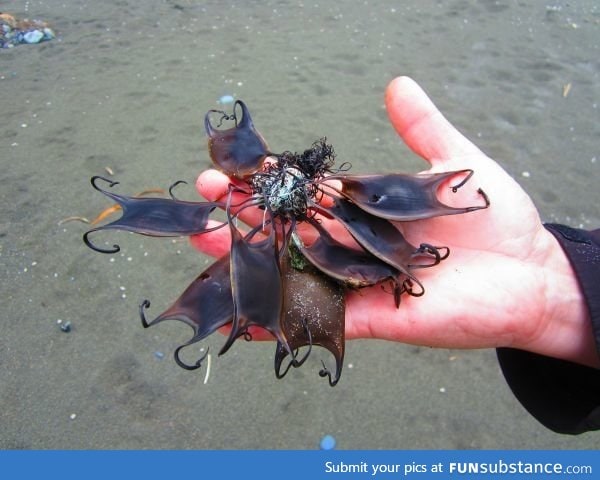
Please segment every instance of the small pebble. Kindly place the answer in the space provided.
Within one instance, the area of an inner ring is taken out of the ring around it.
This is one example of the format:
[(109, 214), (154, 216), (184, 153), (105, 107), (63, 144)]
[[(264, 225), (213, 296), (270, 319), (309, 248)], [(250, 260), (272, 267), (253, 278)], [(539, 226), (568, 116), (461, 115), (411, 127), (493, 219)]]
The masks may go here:
[(530, 177), (530, 172), (526, 171), (523, 171), (522, 174), (523, 177), (528, 178)]
[(59, 322), (61, 323), (59, 323), (61, 331), (65, 333), (69, 333), (71, 330), (72, 329), (71, 322), (69, 321), (62, 323), (62, 321)]
[(162, 360), (164, 357), (164, 353), (160, 351), (155, 351), (154, 354), (155, 358), (159, 359), (157, 360)]
[(219, 103), (223, 105), (233, 103), (235, 100), (233, 96), (231, 95), (223, 95), (218, 99), (218, 103)]
[(335, 448), (336, 444), (336, 440), (333, 436), (328, 434), (328, 435), (323, 436), (320, 442), (320, 449), (325, 450), (330, 450)]
[(74, 413), (72, 413), (69, 418), (72, 420), (73, 420), (78, 416)]
[(42, 31), (38, 30), (34, 30), (27, 32), (23, 35), (23, 39), (25, 43), (32, 44), (36, 44), (40, 42), (44, 37), (44, 33)]

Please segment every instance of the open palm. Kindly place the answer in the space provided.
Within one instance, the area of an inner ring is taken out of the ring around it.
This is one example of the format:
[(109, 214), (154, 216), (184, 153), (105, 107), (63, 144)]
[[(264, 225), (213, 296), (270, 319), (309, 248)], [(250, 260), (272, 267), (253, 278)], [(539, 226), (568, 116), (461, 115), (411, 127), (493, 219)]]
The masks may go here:
[[(399, 77), (388, 86), (385, 101), (391, 123), (407, 145), (430, 164), (429, 173), (470, 169), (476, 172), (466, 185), (454, 193), (451, 188), (441, 187), (438, 196), (442, 202), (455, 206), (477, 205), (483, 202), (477, 188), (485, 190), (491, 202), (490, 208), (465, 214), (402, 223), (400, 227), (411, 244), (425, 243), (450, 247), (450, 256), (439, 265), (415, 272), (426, 289), (423, 297), (404, 296), (398, 310), (389, 292), (379, 286), (348, 292), (346, 311), (346, 338), (377, 338), (430, 346), (453, 348), (480, 348), (510, 346), (564, 358), (577, 359), (588, 346), (586, 332), (573, 336), (574, 322), (580, 329), (586, 319), (580, 292), (569, 264), (556, 240), (543, 228), (536, 209), (528, 196), (504, 170), (456, 130), (443, 116), (419, 86), (408, 77)], [(224, 199), (231, 179), (213, 170), (202, 172), (197, 182), (198, 191), (209, 200)], [(212, 233), (193, 237), (192, 242), (199, 250), (219, 257), (230, 249), (226, 228)], [(261, 213), (248, 211), (241, 216), (245, 222), (256, 226), (262, 219)], [(332, 235), (342, 238), (347, 235), (338, 224), (324, 223)]]

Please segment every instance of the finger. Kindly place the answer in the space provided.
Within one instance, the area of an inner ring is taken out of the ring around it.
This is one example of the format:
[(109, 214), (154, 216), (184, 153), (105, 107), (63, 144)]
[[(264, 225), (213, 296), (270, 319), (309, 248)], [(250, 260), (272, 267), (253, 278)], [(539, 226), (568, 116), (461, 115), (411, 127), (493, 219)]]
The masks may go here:
[(388, 85), (385, 95), (385, 102), (389, 117), (392, 124), (409, 148), (429, 162), (434, 166), (439, 166), (449, 159), (481, 154), (480, 150), (465, 137), (445, 118), (418, 84), (409, 77), (398, 77)]
[[(203, 253), (217, 258), (221, 257), (230, 251), (231, 239), (230, 229), (226, 225), (211, 232), (190, 236), (190, 242), (192, 246)], [(214, 228), (222, 223), (210, 219), (208, 223), (208, 228)]]
[(196, 181), (196, 187), (198, 192), (209, 201), (221, 201), (225, 202), (227, 199), (227, 194), (229, 190), (229, 185), (233, 182), (230, 178), (224, 174), (214, 169), (209, 169), (202, 172), (198, 177)]
[[(199, 193), (209, 201), (219, 201), (225, 204), (228, 202), (228, 197), (230, 189), (230, 185), (236, 185), (245, 190), (249, 188), (246, 183), (229, 177), (215, 170), (210, 169), (201, 173), (196, 182), (196, 187)], [(243, 193), (236, 192), (232, 192), (230, 201), (231, 209), (231, 213), (235, 214), (239, 210), (238, 206), (243, 205), (245, 207), (240, 213), (238, 217), (241, 221), (252, 227), (264, 223), (265, 217), (265, 211), (255, 207), (248, 207), (246, 202), (250, 196)]]

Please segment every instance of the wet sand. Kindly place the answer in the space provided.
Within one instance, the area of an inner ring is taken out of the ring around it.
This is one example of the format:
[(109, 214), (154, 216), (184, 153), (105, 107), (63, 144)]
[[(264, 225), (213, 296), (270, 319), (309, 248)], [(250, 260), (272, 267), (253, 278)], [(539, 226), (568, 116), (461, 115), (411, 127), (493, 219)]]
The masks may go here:
[[(209, 166), (202, 123), (204, 114), (226, 93), (245, 100), (274, 151), (301, 150), (323, 135), (335, 146), (339, 162), (349, 161), (356, 172), (419, 171), (425, 165), (396, 138), (383, 109), (383, 89), (394, 76), (408, 74), (421, 83), (448, 118), (513, 175), (531, 195), (544, 220), (591, 228), (600, 226), (598, 177), (600, 12), (595, 1), (557, 2), (430, 1), (396, 2), (374, 1), (346, 8), (339, 2), (198, 2), (191, 0), (86, 2), (85, 1), (3, 1), (2, 11), (47, 20), (59, 35), (52, 42), (0, 51), (1, 84), (0, 254), (2, 303), (0, 321), (0, 448), (9, 449), (315, 449), (324, 434), (332, 434), (341, 449), (573, 449), (598, 448), (596, 435), (562, 436), (544, 429), (520, 406), (503, 380), (493, 351), (448, 351), (376, 341), (349, 341), (342, 380), (333, 390), (316, 374), (326, 353), (314, 352), (307, 365), (276, 381), (272, 367), (274, 345), (239, 342), (223, 357), (212, 356), (211, 376), (204, 385), (204, 371), (185, 372), (172, 361), (171, 351), (190, 337), (191, 329), (175, 321), (144, 331), (136, 314), (140, 299), (151, 298), (154, 314), (167, 307), (209, 262), (183, 241), (156, 239), (116, 233), (96, 238), (119, 243), (123, 252), (112, 257), (91, 252), (81, 240), (85, 224), (57, 222), (73, 214), (92, 218), (110, 203), (89, 185), (89, 178), (111, 168), (125, 193), (169, 185), (180, 178), (192, 184), (199, 172)], [(204, 345), (217, 352), (225, 338), (214, 335)], [(196, 199), (193, 187), (178, 187), (181, 198)], [(71, 322), (71, 332), (62, 333), (57, 321)]]

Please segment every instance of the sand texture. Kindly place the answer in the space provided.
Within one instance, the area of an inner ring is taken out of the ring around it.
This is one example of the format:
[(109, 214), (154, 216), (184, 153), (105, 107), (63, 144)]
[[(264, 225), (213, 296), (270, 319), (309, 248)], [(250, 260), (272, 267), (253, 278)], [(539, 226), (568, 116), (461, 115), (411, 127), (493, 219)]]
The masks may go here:
[[(600, 124), (600, 10), (596, 1), (371, 1), (367, 2), (311, 1), (236, 2), (181, 0), (112, 0), (104, 1), (2, 1), (2, 11), (46, 20), (58, 35), (53, 41), (0, 50), (0, 200), (0, 449), (315, 449), (325, 434), (333, 435), (341, 449), (561, 449), (598, 448), (597, 435), (563, 436), (547, 431), (521, 407), (506, 385), (493, 352), (436, 350), (380, 341), (348, 341), (343, 378), (334, 389), (318, 376), (321, 358), (331, 362), (326, 352), (315, 351), (306, 365), (278, 381), (273, 372), (274, 344), (237, 342), (223, 358), (215, 355), (226, 338), (216, 334), (202, 344), (213, 352), (210, 377), (204, 385), (204, 370), (188, 373), (172, 361), (172, 350), (189, 338), (191, 329), (175, 321), (144, 330), (136, 313), (141, 299), (149, 298), (157, 315), (212, 261), (193, 250), (185, 239), (172, 241), (112, 232), (97, 234), (96, 242), (120, 243), (123, 252), (113, 256), (94, 253), (81, 242), (86, 224), (58, 222), (68, 216), (94, 217), (111, 202), (90, 187), (89, 177), (112, 171), (122, 193), (167, 186), (180, 179), (192, 184), (177, 189), (180, 198), (198, 199), (192, 183), (209, 164), (202, 117), (224, 94), (243, 99), (250, 107), (255, 123), (275, 151), (302, 150), (324, 135), (335, 146), (339, 162), (350, 161), (355, 172), (416, 172), (427, 167), (395, 136), (382, 105), (385, 85), (398, 74), (410, 75), (418, 81), (455, 125), (515, 177), (532, 197), (544, 220), (591, 228), (600, 226), (599, 152)], [(62, 332), (57, 321), (70, 322), (71, 332)]]

